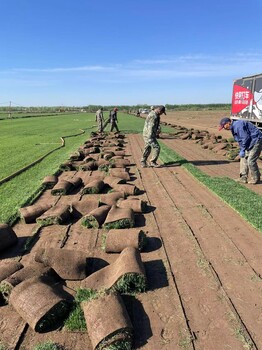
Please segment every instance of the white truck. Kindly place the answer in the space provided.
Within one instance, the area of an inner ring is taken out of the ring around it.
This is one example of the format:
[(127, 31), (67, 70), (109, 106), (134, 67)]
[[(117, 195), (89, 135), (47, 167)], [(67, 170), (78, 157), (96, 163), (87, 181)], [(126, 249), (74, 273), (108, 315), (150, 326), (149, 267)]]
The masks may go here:
[(231, 112), (231, 117), (233, 120), (244, 119), (249, 121), (253, 123), (262, 130), (262, 73), (257, 75), (249, 76), (245, 77), (234, 80), (233, 85), (232, 103)]

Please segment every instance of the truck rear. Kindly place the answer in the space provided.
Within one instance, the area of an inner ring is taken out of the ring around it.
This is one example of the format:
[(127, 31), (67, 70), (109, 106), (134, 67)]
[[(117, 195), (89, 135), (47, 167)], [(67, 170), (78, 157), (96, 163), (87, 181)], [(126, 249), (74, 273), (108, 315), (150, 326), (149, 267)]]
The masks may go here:
[(244, 119), (252, 122), (258, 127), (262, 129), (262, 73), (255, 75), (241, 78), (234, 80), (233, 87), (231, 117), (233, 120)]

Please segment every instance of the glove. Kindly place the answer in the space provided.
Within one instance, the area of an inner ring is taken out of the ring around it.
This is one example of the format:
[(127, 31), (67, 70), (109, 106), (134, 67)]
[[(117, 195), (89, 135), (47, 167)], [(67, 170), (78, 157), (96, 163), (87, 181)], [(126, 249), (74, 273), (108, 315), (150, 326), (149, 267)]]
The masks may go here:
[(241, 150), (239, 153), (240, 158), (244, 158), (245, 156), (245, 151)]

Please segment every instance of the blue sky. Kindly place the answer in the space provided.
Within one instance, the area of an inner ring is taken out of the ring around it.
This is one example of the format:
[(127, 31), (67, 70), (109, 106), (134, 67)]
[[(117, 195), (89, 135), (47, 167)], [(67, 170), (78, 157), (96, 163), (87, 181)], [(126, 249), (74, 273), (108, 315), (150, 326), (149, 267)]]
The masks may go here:
[(57, 0), (0, 0), (0, 105), (12, 103), (25, 106), (80, 106), (92, 104), (111, 105), (156, 104), (221, 103), (230, 103), (233, 79), (262, 72), (262, 27), (260, 18), (262, 13), (262, 0), (223, 0), (217, 1), (203, 0)]

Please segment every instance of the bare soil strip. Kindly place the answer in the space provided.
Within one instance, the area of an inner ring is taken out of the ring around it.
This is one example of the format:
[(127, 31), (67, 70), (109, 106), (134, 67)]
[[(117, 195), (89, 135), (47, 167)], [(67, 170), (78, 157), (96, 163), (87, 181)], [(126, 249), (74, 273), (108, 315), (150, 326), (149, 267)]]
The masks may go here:
[[(195, 344), (196, 348), (218, 349), (222, 342), (235, 349), (254, 346), (258, 348), (262, 347), (262, 340), (260, 334), (260, 326), (261, 310), (256, 306), (261, 305), (261, 281), (258, 269), (260, 256), (258, 250), (256, 257), (251, 258), (253, 252), (249, 250), (247, 243), (238, 244), (240, 238), (261, 247), (262, 237), (233, 211), (194, 179), (184, 170), (178, 167), (171, 167), (156, 169), (141, 169), (141, 175), (143, 184), (151, 204), (157, 207), (155, 214), (159, 229), (183, 304), (192, 334), (196, 335)], [(130, 137), (134, 157), (137, 165), (141, 156), (141, 150), (134, 146), (137, 142), (141, 148), (143, 144), (140, 136), (134, 134)], [(240, 231), (237, 239), (233, 242), (227, 232)], [(230, 212), (230, 219), (226, 224), (226, 233), (221, 225)], [(214, 217), (210, 213), (210, 207), (215, 211), (219, 208), (219, 217)]]

